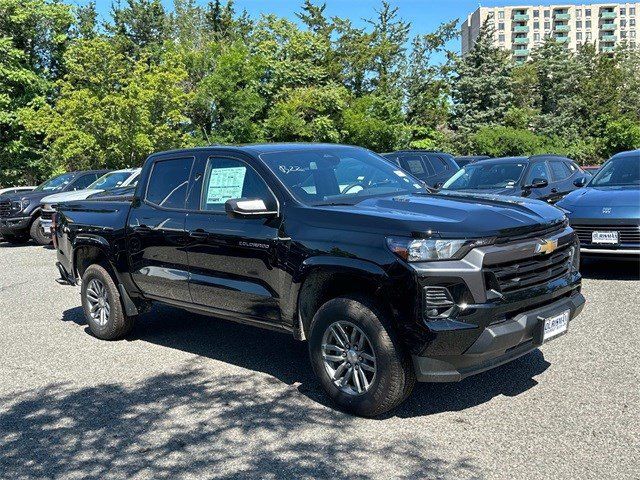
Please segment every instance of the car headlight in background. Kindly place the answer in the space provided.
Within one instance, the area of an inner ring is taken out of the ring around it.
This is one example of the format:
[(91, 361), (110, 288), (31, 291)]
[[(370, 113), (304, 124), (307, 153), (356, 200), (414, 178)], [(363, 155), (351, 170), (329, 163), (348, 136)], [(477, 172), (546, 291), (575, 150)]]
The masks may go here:
[(392, 238), (387, 238), (387, 245), (391, 251), (401, 258), (409, 262), (413, 262), (456, 259), (461, 258), (473, 248), (492, 243), (493, 239), (470, 240), (468, 239), (417, 239), (399, 238), (396, 237)]
[(22, 200), (12, 202), (12, 203), (11, 207), (14, 212), (20, 212), (27, 208), (30, 204), (30, 200), (28, 199), (20, 199)]

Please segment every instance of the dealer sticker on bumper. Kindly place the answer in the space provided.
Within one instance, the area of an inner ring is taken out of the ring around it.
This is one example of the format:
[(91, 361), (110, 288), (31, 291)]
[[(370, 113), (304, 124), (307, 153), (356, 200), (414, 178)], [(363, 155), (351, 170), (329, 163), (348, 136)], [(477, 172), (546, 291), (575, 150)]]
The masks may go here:
[(543, 342), (551, 339), (567, 331), (569, 320), (570, 314), (570, 310), (567, 310), (562, 313), (558, 315), (544, 319), (544, 323), (543, 338)]

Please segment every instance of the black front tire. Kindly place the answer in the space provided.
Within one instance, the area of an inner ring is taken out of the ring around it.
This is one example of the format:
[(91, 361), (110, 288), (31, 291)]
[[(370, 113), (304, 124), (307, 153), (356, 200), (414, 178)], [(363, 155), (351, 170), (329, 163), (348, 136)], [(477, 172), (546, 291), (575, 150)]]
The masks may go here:
[(52, 240), (43, 233), (41, 226), (41, 220), (38, 216), (32, 223), (30, 229), (30, 236), (37, 244), (45, 246), (51, 244)]
[[(365, 297), (337, 297), (324, 304), (317, 312), (312, 321), (309, 338), (309, 349), (312, 366), (324, 389), (340, 409), (359, 416), (372, 417), (380, 415), (395, 408), (409, 396), (415, 384), (416, 378), (411, 359), (402, 347), (390, 322), (388, 314), (373, 301)], [(365, 333), (370, 342), (376, 357), (376, 372), (373, 380), (366, 392), (355, 395), (344, 391), (335, 385), (325, 367), (322, 345), (325, 332), (337, 321), (345, 321), (355, 325)]]
[[(87, 268), (82, 277), (81, 295), (84, 314), (92, 334), (98, 338), (106, 340), (114, 340), (123, 338), (130, 332), (134, 324), (134, 317), (130, 317), (125, 314), (120, 295), (116, 285), (113, 279), (107, 270), (102, 265), (94, 264)], [(106, 293), (106, 301), (109, 305), (109, 313), (106, 321), (102, 322), (91, 314), (92, 305), (87, 293), (94, 278), (104, 286)]]

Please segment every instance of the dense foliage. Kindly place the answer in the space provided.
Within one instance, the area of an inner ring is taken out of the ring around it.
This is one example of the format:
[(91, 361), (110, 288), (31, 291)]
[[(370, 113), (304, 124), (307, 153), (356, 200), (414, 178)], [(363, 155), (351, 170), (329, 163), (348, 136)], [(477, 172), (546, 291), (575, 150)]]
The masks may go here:
[(268, 14), (256, 19), (234, 9), (233, 1), (214, 0), (202, 6), (193, 0), (176, 0), (170, 12), (157, 0), (126, 0), (115, 3), (107, 23), (98, 19), (93, 3), (81, 8), (58, 0), (0, 0), (0, 185), (35, 183), (57, 171), (95, 167), (121, 167), (139, 165), (148, 154), (158, 150), (214, 143), (244, 143), (262, 141), (312, 141), (352, 143), (380, 151), (406, 147), (446, 149), (455, 153), (500, 155), (554, 152), (567, 154), (583, 162), (596, 162), (620, 150), (640, 147), (640, 52), (621, 47), (612, 55), (600, 55), (588, 44), (573, 54), (550, 38), (522, 65), (513, 64), (509, 54), (493, 46), (490, 31), (485, 27), (473, 51), (463, 58), (446, 48), (457, 35), (457, 21), (445, 22), (435, 32), (410, 38), (410, 24), (399, 16), (399, 11), (384, 0), (362, 27), (347, 19), (326, 16), (324, 5), (307, 0), (302, 3), (295, 22)]

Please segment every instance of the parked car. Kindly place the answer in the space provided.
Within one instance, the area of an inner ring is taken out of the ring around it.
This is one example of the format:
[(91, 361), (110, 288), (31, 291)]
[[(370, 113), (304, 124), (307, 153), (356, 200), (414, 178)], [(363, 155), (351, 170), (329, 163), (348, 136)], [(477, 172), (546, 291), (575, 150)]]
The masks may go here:
[(490, 159), (492, 157), (481, 155), (476, 155), (474, 156), (459, 156), (454, 158), (454, 160), (459, 167), (462, 168), (467, 165), (482, 160)]
[(15, 187), (0, 188), (0, 196), (13, 194), (27, 192), (34, 190), (37, 186), (13, 186)]
[(640, 150), (618, 153), (607, 161), (586, 187), (571, 193), (556, 205), (566, 212), (580, 239), (581, 251), (586, 254), (609, 255), (640, 254)]
[(528, 157), (512, 157), (483, 160), (465, 166), (443, 185), (440, 192), (444, 193), (453, 191), (460, 192), (474, 192), (528, 197), (554, 203), (562, 198), (569, 192), (585, 185), (587, 177), (577, 164), (568, 158), (551, 155), (539, 155)]
[(0, 234), (8, 243), (26, 243), (30, 237), (40, 243), (46, 242), (42, 237), (42, 230), (40, 226), (40, 201), (48, 195), (54, 193), (78, 190), (84, 189), (108, 170), (93, 170), (91, 171), (80, 171), (65, 173), (50, 179), (31, 191), (0, 196)]
[(147, 159), (133, 201), (83, 201), (61, 204), (54, 227), (59, 272), (72, 285), (80, 279), (82, 304), (91, 333), (104, 340), (124, 337), (151, 300), (197, 312), (285, 332), (308, 341), (311, 364), (324, 389), (340, 408), (368, 417), (388, 411), (406, 399), (417, 381), (456, 381), (512, 360), (567, 331), (567, 325), (583, 308), (577, 239), (564, 214), (556, 207), (525, 199), (519, 202), (430, 194), (419, 181), (372, 152), (358, 147), (316, 144), (273, 144), (232, 147), (213, 147), (157, 153)]
[(123, 187), (136, 184), (140, 173), (141, 168), (126, 169), (108, 172), (103, 175), (92, 183), (86, 189), (71, 191), (67, 191), (46, 196), (41, 201), (41, 205), (40, 228), (42, 229), (41, 236), (36, 240), (40, 243), (48, 244), (51, 243), (51, 221), (56, 211), (58, 205), (68, 201), (81, 200), (85, 199), (94, 194), (119, 187)]
[(443, 152), (423, 150), (403, 150), (390, 153), (385, 153), (381, 155), (390, 160), (412, 175), (425, 183), (428, 187), (438, 188), (460, 169), (454, 160), (453, 155)]

